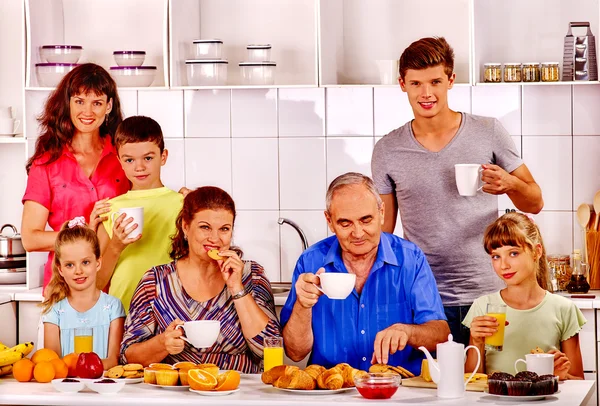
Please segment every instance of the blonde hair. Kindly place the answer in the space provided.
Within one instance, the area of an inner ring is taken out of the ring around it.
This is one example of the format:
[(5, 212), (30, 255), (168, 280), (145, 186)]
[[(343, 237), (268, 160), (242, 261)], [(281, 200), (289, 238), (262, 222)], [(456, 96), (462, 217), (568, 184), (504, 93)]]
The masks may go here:
[(70, 288), (63, 277), (59, 272), (60, 267), (61, 247), (67, 244), (83, 241), (90, 244), (97, 260), (100, 258), (100, 245), (96, 233), (91, 229), (83, 225), (77, 225), (71, 228), (68, 227), (68, 221), (62, 227), (55, 241), (55, 254), (52, 269), (52, 276), (50, 281), (46, 288), (45, 299), (41, 305), (43, 314), (47, 313), (54, 305), (68, 296), (70, 292)]
[(546, 257), (546, 251), (540, 231), (537, 225), (529, 218), (525, 215), (517, 212), (512, 212), (504, 215), (499, 218), (487, 227), (484, 236), (484, 249), (489, 255), (495, 249), (505, 246), (512, 246), (519, 247), (533, 254), (535, 253), (535, 245), (540, 244), (542, 251), (537, 264), (536, 277), (539, 286), (546, 290), (552, 292), (552, 287), (549, 280), (549, 270)]

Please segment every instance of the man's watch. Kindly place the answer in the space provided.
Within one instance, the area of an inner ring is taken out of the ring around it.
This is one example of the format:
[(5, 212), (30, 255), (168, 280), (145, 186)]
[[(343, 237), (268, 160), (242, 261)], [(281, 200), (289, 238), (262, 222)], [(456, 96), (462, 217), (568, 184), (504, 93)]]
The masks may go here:
[(233, 295), (232, 294), (232, 299), (235, 300), (239, 299), (247, 295), (248, 293), (248, 292), (244, 287), (242, 290)]

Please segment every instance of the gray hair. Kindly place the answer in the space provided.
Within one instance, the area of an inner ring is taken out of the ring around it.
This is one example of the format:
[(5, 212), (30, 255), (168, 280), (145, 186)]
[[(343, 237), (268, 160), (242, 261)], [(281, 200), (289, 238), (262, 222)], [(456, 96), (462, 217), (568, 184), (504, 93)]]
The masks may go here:
[(329, 185), (326, 196), (326, 209), (329, 213), (333, 196), (336, 191), (346, 186), (353, 185), (364, 185), (368, 191), (372, 193), (377, 202), (377, 208), (381, 210), (382, 204), (382, 200), (376, 187), (372, 179), (369, 177), (360, 173), (354, 172), (348, 172), (338, 176)]

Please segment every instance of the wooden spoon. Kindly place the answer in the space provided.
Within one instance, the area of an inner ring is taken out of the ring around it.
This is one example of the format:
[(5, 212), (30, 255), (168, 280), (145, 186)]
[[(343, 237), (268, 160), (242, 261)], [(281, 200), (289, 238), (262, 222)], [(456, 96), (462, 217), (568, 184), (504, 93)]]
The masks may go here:
[(586, 264), (588, 260), (587, 232), (594, 223), (591, 217), (596, 217), (594, 212), (592, 206), (586, 203), (581, 203), (577, 209), (577, 218), (579, 223), (582, 228), (583, 236), (583, 257)]
[(597, 215), (596, 216), (595, 222), (593, 227), (593, 231), (598, 231), (598, 226), (600, 218), (600, 191), (599, 191), (594, 195), (593, 204), (594, 210)]

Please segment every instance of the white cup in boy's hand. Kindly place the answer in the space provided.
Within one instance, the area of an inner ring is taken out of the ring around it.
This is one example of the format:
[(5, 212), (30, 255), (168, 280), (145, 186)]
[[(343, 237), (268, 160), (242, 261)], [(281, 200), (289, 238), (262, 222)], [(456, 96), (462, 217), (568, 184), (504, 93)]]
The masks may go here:
[(112, 220), (114, 224), (116, 218), (122, 214), (126, 214), (124, 221), (128, 218), (133, 218), (132, 222), (127, 229), (130, 229), (135, 223), (138, 227), (128, 232), (127, 238), (136, 238), (143, 232), (144, 214), (143, 207), (133, 207), (131, 208), (122, 208), (112, 214)]

